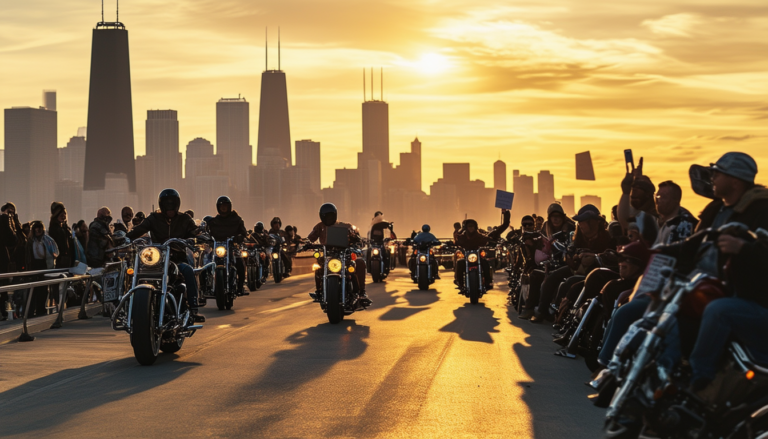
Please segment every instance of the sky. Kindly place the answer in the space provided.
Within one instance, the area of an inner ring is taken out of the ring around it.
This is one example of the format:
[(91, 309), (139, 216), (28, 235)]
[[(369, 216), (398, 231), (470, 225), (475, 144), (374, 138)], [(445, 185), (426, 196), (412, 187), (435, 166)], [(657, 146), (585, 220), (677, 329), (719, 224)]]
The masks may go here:
[[(417, 135), (423, 145), (423, 189), (442, 175), (442, 162), (471, 162), (472, 177), (493, 185), (492, 163), (499, 158), (507, 163), (509, 187), (513, 168), (531, 176), (546, 168), (555, 174), (556, 194), (601, 195), (605, 210), (616, 202), (624, 172), (623, 149), (632, 149), (636, 158), (644, 157), (645, 170), (655, 183), (670, 179), (684, 187), (684, 205), (697, 213), (707, 201), (691, 193), (686, 170), (693, 163), (709, 164), (729, 150), (751, 153), (764, 173), (757, 180), (768, 184), (768, 3), (763, 0), (570, 1), (566, 0), (507, 1), (489, 0), (321, 0), (186, 0), (182, 1), (126, 0), (120, 3), (120, 19), (129, 31), (136, 155), (145, 152), (144, 127), (147, 109), (176, 109), (180, 118), (180, 149), (197, 136), (215, 141), (215, 102), (222, 97), (244, 96), (251, 104), (251, 143), (256, 151), (260, 74), (265, 68), (265, 28), (269, 36), (269, 69), (277, 67), (277, 29), (281, 30), (281, 67), (287, 74), (292, 141), (309, 138), (322, 143), (323, 187), (333, 184), (333, 169), (355, 166), (362, 139), (363, 68), (375, 67), (375, 97), (380, 99), (379, 68), (384, 68), (383, 98), (389, 103), (391, 160), (395, 163)], [(58, 91), (58, 141), (61, 148), (87, 121), (91, 30), (100, 19), (100, 0), (0, 0), (0, 107), (41, 105), (43, 88)], [(592, 152), (597, 181), (575, 181), (574, 153)], [(115, 0), (105, 0), (106, 21), (114, 20)]]

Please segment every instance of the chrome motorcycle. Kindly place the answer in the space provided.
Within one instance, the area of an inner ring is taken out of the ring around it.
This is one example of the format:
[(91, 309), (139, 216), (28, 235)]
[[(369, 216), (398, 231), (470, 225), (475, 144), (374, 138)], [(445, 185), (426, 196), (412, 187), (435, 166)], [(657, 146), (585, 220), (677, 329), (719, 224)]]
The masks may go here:
[(319, 269), (322, 280), (322, 294), (312, 293), (311, 295), (320, 305), (322, 310), (326, 313), (331, 324), (336, 324), (342, 321), (346, 315), (350, 315), (356, 311), (365, 309), (359, 298), (360, 290), (355, 273), (356, 268), (355, 261), (362, 256), (362, 251), (354, 247), (348, 247), (308, 244), (300, 251), (309, 250), (314, 250), (313, 257), (317, 260), (312, 269), (316, 274)]

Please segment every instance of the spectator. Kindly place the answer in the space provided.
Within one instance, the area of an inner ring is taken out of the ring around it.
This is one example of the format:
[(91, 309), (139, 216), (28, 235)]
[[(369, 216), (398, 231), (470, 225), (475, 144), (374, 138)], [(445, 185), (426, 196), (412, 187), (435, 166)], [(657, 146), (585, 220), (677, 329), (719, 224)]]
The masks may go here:
[(133, 209), (129, 206), (124, 206), (121, 211), (121, 215), (122, 225), (123, 223), (127, 233), (132, 227), (132, 220), (134, 217), (134, 213)]
[(548, 218), (546, 222), (545, 221), (540, 229), (542, 234), (548, 238), (550, 238), (555, 234), (562, 231), (568, 233), (575, 230), (575, 225), (573, 221), (565, 215), (565, 213), (562, 207), (559, 203), (553, 203), (548, 208), (547, 212)]
[(83, 249), (87, 249), (88, 245), (88, 240), (89, 230), (88, 225), (85, 220), (81, 220), (76, 223), (75, 230), (75, 235)]
[(103, 207), (97, 211), (97, 216), (89, 227), (89, 237), (86, 255), (88, 259), (90, 266), (94, 268), (103, 267), (105, 263), (105, 249), (113, 247), (112, 238), (109, 227), (112, 220), (110, 209), (106, 207)]
[[(0, 210), (0, 273), (16, 272), (17, 268), (13, 258), (18, 244), (25, 241), (16, 213), (15, 205), (12, 203), (6, 203)], [(0, 320), (7, 320), (6, 302), (8, 301), (8, 292), (0, 294)], [(0, 287), (8, 284), (8, 280), (1, 280)]]
[(53, 202), (51, 206), (51, 216), (49, 226), (48, 234), (56, 242), (59, 252), (56, 262), (56, 267), (61, 268), (68, 268), (73, 266), (75, 251), (75, 245), (72, 234), (72, 230), (69, 227), (67, 220), (67, 212), (65, 206), (59, 202)]
[(146, 217), (144, 213), (145, 212), (140, 211), (135, 214), (135, 216), (132, 221), (132, 225), (131, 229), (139, 225), (143, 222)]
[(659, 184), (659, 188), (655, 198), (656, 206), (659, 215), (658, 222), (660, 229), (656, 240), (652, 245), (665, 245), (684, 240), (691, 236), (697, 225), (698, 221), (689, 211), (681, 206), (682, 190), (680, 186), (671, 181), (665, 181)]
[[(53, 238), (45, 234), (45, 229), (42, 222), (36, 220), (31, 223), (31, 235), (26, 244), (26, 267), (31, 271), (51, 269), (55, 268), (56, 259), (59, 255), (59, 251)], [(49, 287), (36, 287), (33, 292), (28, 316), (42, 316), (47, 314), (46, 307), (49, 291)]]

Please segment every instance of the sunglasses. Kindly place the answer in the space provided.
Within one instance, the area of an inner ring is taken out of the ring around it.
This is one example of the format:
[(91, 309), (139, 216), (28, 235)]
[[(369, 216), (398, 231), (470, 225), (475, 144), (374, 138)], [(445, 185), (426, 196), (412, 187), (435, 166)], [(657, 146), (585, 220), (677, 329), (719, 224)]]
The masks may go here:
[(522, 227), (533, 227), (536, 225), (533, 223), (522, 223)]

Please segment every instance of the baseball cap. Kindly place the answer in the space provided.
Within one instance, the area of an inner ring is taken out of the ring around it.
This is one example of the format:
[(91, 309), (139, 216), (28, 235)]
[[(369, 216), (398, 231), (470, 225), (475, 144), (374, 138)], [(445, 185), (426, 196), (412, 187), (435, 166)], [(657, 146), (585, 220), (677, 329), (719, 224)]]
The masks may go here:
[(577, 215), (573, 217), (573, 220), (578, 222), (581, 221), (585, 221), (593, 219), (598, 219), (602, 218), (599, 209), (595, 206), (591, 204), (588, 204), (580, 208)]

